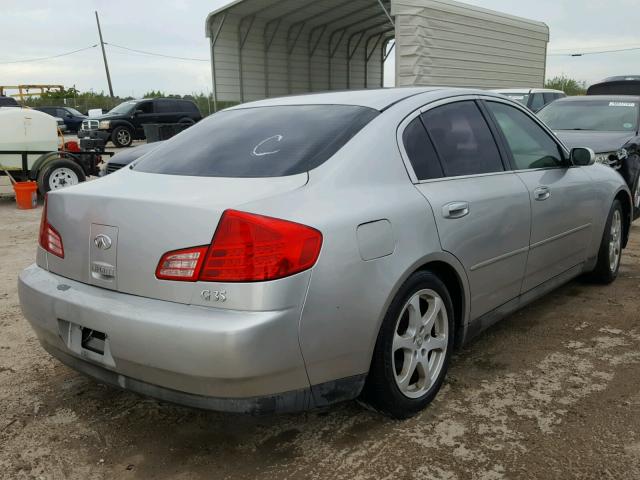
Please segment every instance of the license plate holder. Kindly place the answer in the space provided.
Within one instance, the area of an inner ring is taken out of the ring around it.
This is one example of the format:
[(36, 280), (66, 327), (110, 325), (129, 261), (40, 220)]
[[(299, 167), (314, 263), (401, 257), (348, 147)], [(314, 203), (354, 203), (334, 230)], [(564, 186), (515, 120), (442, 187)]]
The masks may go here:
[(59, 329), (61, 338), (69, 350), (82, 357), (92, 361), (106, 366), (115, 367), (115, 362), (111, 353), (111, 346), (110, 339), (107, 333), (87, 327), (63, 320), (58, 319)]

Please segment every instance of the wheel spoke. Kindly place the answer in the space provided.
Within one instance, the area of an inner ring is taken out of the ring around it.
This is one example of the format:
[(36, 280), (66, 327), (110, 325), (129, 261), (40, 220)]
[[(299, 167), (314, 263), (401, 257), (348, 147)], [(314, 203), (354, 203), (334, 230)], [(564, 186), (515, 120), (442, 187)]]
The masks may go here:
[(419, 295), (415, 295), (410, 301), (407, 307), (409, 314), (409, 323), (410, 331), (414, 332), (419, 329), (422, 323), (422, 317), (420, 311), (420, 299)]
[(440, 313), (443, 306), (442, 300), (438, 296), (429, 303), (429, 307), (422, 320), (422, 322), (427, 332), (430, 332), (434, 325), (437, 318)]
[(428, 355), (424, 355), (426, 356), (421, 356), (416, 367), (419, 373), (423, 380), (421, 386), (423, 389), (427, 389), (431, 387), (432, 383), (432, 369), (433, 365), (429, 361)]
[(393, 340), (393, 352), (394, 352), (400, 349), (408, 350), (412, 351), (415, 347), (415, 345), (412, 337), (408, 336), (403, 336), (396, 333)]
[(424, 344), (427, 352), (431, 351), (436, 350), (444, 352), (446, 349), (448, 342), (447, 338), (444, 336), (430, 336)]
[(416, 355), (412, 352), (407, 352), (405, 355), (405, 360), (401, 374), (397, 378), (398, 385), (403, 391), (407, 388), (415, 370), (417, 365), (417, 360)]

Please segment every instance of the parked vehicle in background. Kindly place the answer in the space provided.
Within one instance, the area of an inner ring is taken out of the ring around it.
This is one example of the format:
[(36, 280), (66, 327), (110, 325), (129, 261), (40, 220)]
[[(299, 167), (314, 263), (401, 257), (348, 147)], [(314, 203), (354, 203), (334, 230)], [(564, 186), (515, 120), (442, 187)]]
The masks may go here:
[(55, 117), (61, 118), (66, 126), (67, 131), (77, 133), (80, 128), (82, 123), (87, 117), (80, 112), (73, 108), (69, 107), (45, 106), (43, 107), (36, 107), (35, 109), (49, 114)]
[(37, 110), (22, 108), (1, 108), (0, 113), (0, 175), (5, 175), (5, 169), (17, 181), (36, 180), (41, 194), (83, 182), (90, 175), (97, 175), (102, 157), (92, 152), (84, 152), (72, 144), (59, 148), (58, 126), (55, 117)]
[(634, 218), (640, 215), (640, 97), (628, 96), (592, 96), (570, 97), (557, 101), (538, 112), (539, 118), (545, 122), (569, 148), (584, 144), (596, 151), (596, 161), (611, 167), (620, 173), (632, 192), (635, 213)]
[(215, 114), (139, 158), (134, 165), (99, 180), (49, 194), (44, 210), (37, 263), (20, 274), (19, 291), (22, 308), (44, 348), (63, 362), (102, 381), (145, 394), (201, 408), (251, 413), (299, 410), (361, 396), (375, 408), (399, 419), (416, 414), (434, 398), (443, 383), (454, 349), (502, 317), (584, 272), (604, 284), (615, 280), (628, 236), (632, 206), (629, 191), (621, 177), (609, 168), (593, 164), (593, 151), (577, 148), (569, 152), (528, 109), (501, 96), (477, 90), (438, 88), (402, 88), (303, 95), (248, 103)]
[(516, 101), (525, 106), (534, 112), (536, 112), (548, 104), (560, 98), (566, 97), (566, 95), (563, 91), (557, 90), (538, 88), (527, 89), (517, 88), (512, 89), (506, 89), (492, 90), (495, 92), (506, 96), (511, 99)]
[(0, 108), (3, 107), (21, 107), (21, 106), (13, 97), (1, 96), (0, 97)]
[(586, 95), (629, 95), (640, 96), (640, 75), (630, 75), (628, 76), (617, 76), (609, 77), (596, 84), (590, 86), (587, 90)]
[(110, 174), (130, 164), (145, 154), (156, 148), (164, 142), (156, 142), (144, 144), (131, 148), (127, 149), (115, 154), (106, 164), (104, 170), (104, 174)]
[(66, 133), (68, 130), (66, 125), (63, 119), (59, 117), (54, 117), (56, 121), (58, 130), (62, 133)]
[(83, 121), (81, 129), (78, 134), (82, 148), (103, 149), (109, 140), (117, 147), (127, 147), (136, 139), (145, 139), (143, 124), (164, 124), (179, 123), (192, 125), (201, 120), (202, 116), (195, 103), (189, 100), (164, 98), (127, 101), (122, 103), (104, 115), (88, 118)]

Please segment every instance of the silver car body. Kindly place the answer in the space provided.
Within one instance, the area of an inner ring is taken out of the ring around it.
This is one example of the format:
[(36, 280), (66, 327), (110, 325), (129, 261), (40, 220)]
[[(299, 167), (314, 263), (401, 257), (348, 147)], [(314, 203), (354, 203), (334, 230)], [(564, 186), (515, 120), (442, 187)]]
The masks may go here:
[[(18, 284), (22, 308), (44, 348), (70, 366), (109, 383), (155, 397), (197, 407), (246, 412), (298, 410), (356, 397), (364, 384), (381, 322), (395, 293), (413, 272), (428, 267), (439, 274), (452, 292), (456, 313), (456, 340), (458, 345), (514, 310), (594, 266), (609, 210), (616, 196), (630, 206), (629, 192), (619, 174), (602, 165), (492, 173), (418, 181), (401, 141), (404, 128), (419, 112), (464, 99), (489, 99), (513, 105), (539, 123), (524, 107), (490, 92), (441, 88), (407, 88), (319, 94), (264, 100), (234, 108), (254, 108), (281, 105), (320, 104), (362, 105), (382, 111), (329, 160), (307, 173), (275, 178), (234, 178), (190, 177), (144, 173), (128, 167), (100, 179), (48, 194), (48, 218), (62, 236), (67, 254), (63, 260), (39, 248), (36, 263), (23, 271)], [(298, 222), (318, 229), (324, 238), (319, 258), (313, 268), (280, 280), (250, 283), (178, 282), (157, 279), (154, 274), (160, 256), (167, 251), (209, 243), (224, 210), (229, 208)], [(80, 347), (78, 325), (107, 333), (103, 356)], [(91, 265), (113, 265), (115, 276), (105, 277)], [(100, 234), (108, 236), (113, 245), (107, 250), (98, 247)], [(539, 199), (541, 185), (552, 193)]]

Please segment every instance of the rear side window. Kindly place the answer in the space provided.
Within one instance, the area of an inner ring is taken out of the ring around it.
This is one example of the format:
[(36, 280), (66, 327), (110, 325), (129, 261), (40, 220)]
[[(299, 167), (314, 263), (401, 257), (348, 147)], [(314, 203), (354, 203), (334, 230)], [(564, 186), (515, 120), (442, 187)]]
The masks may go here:
[(503, 171), (504, 169), (498, 149), (492, 134), (484, 118), (477, 105), (471, 101), (465, 101), (445, 105), (428, 111), (422, 114), (422, 118), (441, 160), (445, 175), (452, 176), (470, 175)]
[(534, 111), (534, 112), (540, 109), (545, 105), (545, 101), (542, 93), (534, 93), (531, 98), (530, 109)]
[(176, 101), (170, 100), (159, 100), (155, 102), (155, 107), (156, 113), (174, 113), (178, 111), (178, 106)]
[(521, 111), (511, 106), (495, 102), (487, 102), (487, 106), (492, 112), (506, 139), (513, 156), (516, 169), (549, 168), (564, 166), (559, 147), (551, 137), (534, 121)]
[(405, 149), (416, 175), (419, 180), (424, 180), (443, 177), (443, 171), (434, 148), (421, 121), (420, 117), (416, 117), (405, 129), (403, 133), (403, 142)]
[(199, 113), (199, 112), (195, 104), (189, 101), (178, 101), (178, 111), (188, 113)]
[(237, 109), (219, 112), (206, 118), (155, 149), (138, 163), (135, 169), (143, 172), (178, 175), (214, 177), (271, 177), (292, 175), (308, 171), (320, 165), (332, 156), (380, 112), (365, 107), (341, 105), (300, 105)]
[(544, 93), (543, 96), (545, 105), (552, 102), (553, 101), (558, 98), (555, 93)]

